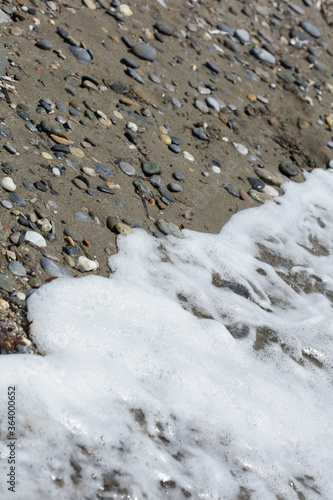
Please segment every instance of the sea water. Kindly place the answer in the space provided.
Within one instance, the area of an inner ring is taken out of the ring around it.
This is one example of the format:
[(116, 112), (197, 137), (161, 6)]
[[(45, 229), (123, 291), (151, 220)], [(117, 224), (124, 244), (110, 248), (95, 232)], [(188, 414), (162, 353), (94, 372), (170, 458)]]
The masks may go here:
[(157, 499), (332, 499), (333, 441), (332, 366), (333, 354), (333, 172), (316, 170), (302, 184), (288, 183), (285, 196), (233, 216), (217, 236), (183, 230), (183, 238), (156, 239), (139, 229), (133, 234), (118, 237), (119, 252), (110, 259), (110, 279), (95, 276), (58, 279), (42, 287), (29, 298), (28, 305), (33, 339), (43, 356), (10, 355), (1, 357), (1, 428), (0, 461), (2, 498), (15, 498), (5, 484), (9, 451), (7, 444), (7, 386), (16, 386), (17, 482), (16, 499), (54, 498), (67, 500), (100, 498)]

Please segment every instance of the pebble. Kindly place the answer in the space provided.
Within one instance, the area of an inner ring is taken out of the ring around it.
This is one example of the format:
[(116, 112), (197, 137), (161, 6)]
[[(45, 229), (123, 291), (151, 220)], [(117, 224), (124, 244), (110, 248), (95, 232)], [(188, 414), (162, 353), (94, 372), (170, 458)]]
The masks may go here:
[(266, 50), (262, 48), (256, 47), (255, 47), (251, 50), (251, 54), (256, 58), (262, 61), (262, 62), (266, 62), (270, 64), (275, 65), (276, 63), (276, 59), (271, 53)]
[(163, 219), (160, 219), (156, 221), (156, 226), (159, 231), (163, 234), (166, 235), (170, 235), (170, 234), (178, 238), (182, 238), (183, 236), (178, 226), (172, 222), (168, 222)]
[(264, 181), (274, 185), (280, 186), (285, 183), (289, 181), (290, 180), (286, 177), (279, 174), (275, 174), (264, 168), (260, 169), (256, 167), (255, 172), (263, 181)]
[(143, 172), (146, 176), (157, 175), (161, 174), (163, 171), (163, 167), (157, 163), (149, 161), (144, 161), (141, 163), (141, 167), (143, 171)]
[(18, 277), (25, 277), (26, 275), (26, 270), (24, 266), (19, 262), (17, 261), (12, 261), (14, 262), (10, 262), (8, 266), (8, 270), (14, 275)]
[(121, 162), (120, 162), (119, 166), (123, 173), (124, 173), (129, 176), (133, 176), (136, 175), (136, 171), (134, 167), (128, 163), (123, 161)]
[(251, 185), (253, 189), (257, 190), (258, 191), (263, 191), (265, 187), (265, 183), (261, 180), (256, 178), (250, 177), (247, 178)]
[(174, 34), (174, 30), (171, 26), (164, 22), (156, 22), (154, 26), (157, 30), (158, 32), (167, 36), (171, 36)]
[(239, 143), (235, 143), (234, 141), (233, 145), (239, 153), (243, 155), (247, 155), (248, 153), (248, 149), (243, 145)]
[(80, 256), (79, 258), (78, 256), (78, 265), (80, 270), (84, 272), (87, 272), (96, 270), (99, 266), (98, 262), (96, 261), (91, 260), (84, 256)]
[(83, 213), (79, 212), (75, 212), (75, 214), (74, 214), (77, 219), (83, 222), (92, 222), (92, 219), (90, 217)]
[(25, 207), (27, 204), (28, 203), (15, 193), (10, 193), (9, 196), (9, 201), (18, 206)]
[(14, 290), (13, 286), (10, 281), (4, 274), (0, 273), (0, 289), (4, 290), (9, 293), (10, 293)]
[(95, 170), (100, 174), (108, 176), (113, 176), (112, 170), (107, 167), (100, 164), (96, 164), (95, 166)]
[(37, 47), (43, 50), (51, 50), (53, 47), (52, 43), (49, 41), (45, 39), (41, 39), (36, 43), (36, 47)]
[(179, 184), (172, 182), (167, 185), (168, 190), (172, 192), (182, 192), (183, 189)]
[(161, 188), (159, 187), (165, 188), (166, 186), (166, 185), (162, 178), (158, 175), (152, 175), (149, 180), (152, 185), (157, 188)]
[(266, 193), (257, 191), (258, 190), (252, 189), (249, 192), (250, 196), (255, 200), (261, 203), (265, 203), (264, 202), (273, 200), (273, 197)]
[(311, 22), (306, 20), (304, 20), (300, 22), (300, 26), (310, 35), (315, 38), (320, 38), (322, 35), (320, 28)]
[(208, 141), (209, 139), (204, 131), (202, 127), (196, 127), (192, 129), (192, 132), (193, 136), (201, 140)]
[(240, 195), (238, 191), (237, 190), (230, 186), (224, 185), (223, 187), (232, 195), (236, 197), (240, 197)]
[(91, 55), (88, 51), (81, 47), (77, 47), (71, 45), (67, 47), (68, 49), (77, 60), (82, 63), (86, 63), (91, 64), (93, 59), (92, 59)]
[(7, 200), (2, 200), (1, 203), (2, 206), (7, 209), (12, 209), (13, 207), (12, 203), (11, 203)]
[(244, 44), (250, 42), (250, 34), (244, 29), (236, 29), (234, 35), (240, 42)]
[(46, 247), (47, 245), (46, 241), (44, 237), (38, 233), (34, 231), (27, 231), (25, 235), (25, 241), (27, 241), (32, 243), (40, 247)]
[(141, 59), (149, 61), (153, 61), (156, 59), (157, 55), (156, 50), (152, 46), (140, 43), (134, 46), (133, 46), (132, 50), (134, 55), (135, 55)]
[(13, 192), (15, 191), (17, 186), (16, 185), (13, 180), (9, 177), (5, 177), (1, 180), (0, 184), (6, 191)]
[(208, 107), (212, 108), (213, 109), (217, 112), (219, 113), (220, 111), (220, 105), (217, 100), (211, 97), (207, 97), (205, 100)]
[[(6, 138), (11, 138), (13, 134), (12, 133), (4, 124), (0, 122), (0, 135), (4, 136)], [(0, 63), (1, 65), (1, 61)]]
[(292, 177), (297, 176), (300, 172), (299, 168), (295, 165), (289, 162), (283, 162), (279, 164), (279, 168), (280, 172), (288, 177)]
[(40, 261), (40, 262), (42, 269), (50, 274), (55, 277), (62, 278), (72, 278), (72, 275), (64, 268), (54, 263), (53, 261), (46, 257), (42, 257)]

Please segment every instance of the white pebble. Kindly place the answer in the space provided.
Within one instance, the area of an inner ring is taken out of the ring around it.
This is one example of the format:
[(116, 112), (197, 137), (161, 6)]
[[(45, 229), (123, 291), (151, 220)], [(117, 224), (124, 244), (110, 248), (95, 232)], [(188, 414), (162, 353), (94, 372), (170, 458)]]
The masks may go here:
[(183, 156), (184, 154), (184, 158), (190, 161), (194, 161), (194, 159), (193, 154), (192, 156), (189, 152), (185, 151), (184, 150)]
[(212, 166), (212, 171), (218, 174), (221, 173), (221, 168), (215, 165)]
[(53, 175), (58, 176), (62, 175), (61, 174), (60, 171), (57, 167), (53, 167), (52, 170)]
[(13, 192), (16, 190), (16, 185), (13, 180), (9, 177), (4, 177), (1, 181), (1, 183), (0, 183), (3, 188), (8, 191)]
[(135, 123), (131, 122), (128, 122), (126, 126), (127, 126), (127, 128), (133, 132), (137, 132), (138, 128), (138, 127)]
[(279, 196), (279, 192), (273, 187), (269, 185), (265, 185), (264, 189), (263, 187), (263, 192), (270, 195), (274, 197)]
[(46, 247), (46, 241), (43, 236), (38, 233), (34, 231), (27, 231), (25, 235), (25, 241), (28, 241), (40, 247)]
[(248, 153), (248, 149), (243, 145), (239, 143), (235, 143), (235, 141), (233, 144), (234, 146), (240, 154), (245, 155), (249, 154)]
[(89, 259), (84, 256), (80, 256), (78, 259), (78, 263), (81, 270), (85, 272), (96, 270), (99, 266), (98, 262)]

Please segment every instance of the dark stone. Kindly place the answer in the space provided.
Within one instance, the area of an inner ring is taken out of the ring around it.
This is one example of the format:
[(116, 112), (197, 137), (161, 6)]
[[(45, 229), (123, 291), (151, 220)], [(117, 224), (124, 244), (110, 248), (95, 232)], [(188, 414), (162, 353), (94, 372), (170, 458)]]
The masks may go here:
[(215, 65), (208, 60), (206, 62), (206, 67), (212, 71), (216, 73), (220, 73), (220, 69)]
[(130, 68), (134, 69), (138, 69), (140, 67), (139, 64), (138, 64), (130, 58), (129, 57), (125, 57), (121, 59), (120, 62)]
[(199, 138), (197, 139), (208, 141), (209, 139), (205, 133), (202, 127), (196, 127), (192, 129), (192, 133), (194, 137)]
[(115, 190), (112, 190), (112, 189), (105, 186), (97, 186), (97, 189), (102, 192), (104, 193), (111, 194), (115, 194)]
[(281, 173), (289, 177), (293, 177), (298, 175), (300, 172), (300, 171), (297, 166), (291, 163), (287, 162), (283, 162), (279, 164), (279, 169)]
[(25, 207), (27, 204), (27, 202), (21, 198), (21, 197), (14, 193), (10, 193), (9, 195), (9, 199), (11, 202), (12, 203), (18, 206)]
[(111, 89), (116, 92), (122, 94), (127, 94), (129, 91), (130, 90), (129, 87), (123, 84), (119, 83), (112, 83), (110, 86)]
[(230, 194), (236, 197), (240, 197), (240, 195), (238, 191), (230, 186), (223, 186)]
[(264, 187), (265, 187), (265, 183), (261, 180), (257, 178), (249, 177), (247, 178), (250, 183), (252, 188), (258, 191), (263, 191)]

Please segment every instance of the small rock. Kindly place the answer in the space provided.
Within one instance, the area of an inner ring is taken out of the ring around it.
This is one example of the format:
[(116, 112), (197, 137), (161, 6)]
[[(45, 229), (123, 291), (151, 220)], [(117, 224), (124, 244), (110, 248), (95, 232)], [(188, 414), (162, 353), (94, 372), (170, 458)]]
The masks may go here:
[(287, 162), (282, 162), (281, 164), (280, 162), (279, 168), (280, 172), (288, 177), (292, 177), (297, 176), (300, 172), (300, 171), (297, 166), (291, 163)]
[(1, 180), (0, 184), (6, 191), (13, 192), (16, 190), (16, 185), (13, 180), (9, 177), (5, 177)]
[(96, 270), (99, 266), (98, 262), (96, 261), (91, 260), (84, 256), (80, 256), (78, 259), (78, 264), (81, 271), (86, 272), (92, 271)]
[(13, 261), (15, 262), (10, 262), (8, 266), (9, 271), (14, 275), (18, 277), (22, 277), (26, 276), (26, 270), (23, 265), (19, 262), (17, 261)]
[(43, 50), (51, 50), (53, 47), (52, 43), (49, 41), (45, 39), (41, 39), (43, 40), (39, 40), (35, 45), (37, 47)]

